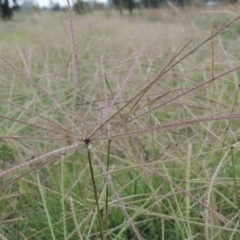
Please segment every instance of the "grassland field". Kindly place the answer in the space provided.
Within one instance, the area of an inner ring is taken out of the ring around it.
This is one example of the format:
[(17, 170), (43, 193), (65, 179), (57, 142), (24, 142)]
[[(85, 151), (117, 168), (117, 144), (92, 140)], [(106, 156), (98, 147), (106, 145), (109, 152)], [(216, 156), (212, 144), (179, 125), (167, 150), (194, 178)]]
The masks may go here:
[(0, 240), (51, 240), (99, 239), (112, 240), (236, 240), (240, 239), (240, 106), (239, 97), (240, 75), (240, 23), (238, 17), (240, 5), (225, 5), (213, 8), (194, 7), (186, 9), (165, 8), (156, 10), (136, 10), (131, 17), (126, 11), (122, 17), (114, 10), (110, 15), (101, 10), (84, 15), (72, 14), (73, 30), (67, 13), (50, 13), (16, 14), (13, 21), (0, 21), (0, 214)]

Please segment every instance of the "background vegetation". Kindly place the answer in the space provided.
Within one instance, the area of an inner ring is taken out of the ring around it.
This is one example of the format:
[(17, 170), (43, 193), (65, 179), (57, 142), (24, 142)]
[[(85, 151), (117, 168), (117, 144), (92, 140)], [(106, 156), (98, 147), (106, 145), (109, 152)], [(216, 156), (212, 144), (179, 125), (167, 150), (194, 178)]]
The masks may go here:
[[(115, 13), (96, 12), (83, 16), (73, 16), (75, 30), (71, 33), (71, 23), (65, 13), (23, 15), (16, 15), (16, 21), (0, 22), (1, 37), (0, 41), (1, 75), (0, 107), (1, 111), (0, 139), (0, 239), (174, 239), (239, 239), (240, 232), (239, 197), (239, 139), (240, 135), (239, 124), (240, 111), (239, 100), (239, 70), (240, 66), (238, 5), (222, 9), (193, 8), (180, 11), (173, 7), (169, 9), (136, 11), (133, 17), (122, 18)], [(92, 174), (94, 175), (96, 191), (94, 191)]]

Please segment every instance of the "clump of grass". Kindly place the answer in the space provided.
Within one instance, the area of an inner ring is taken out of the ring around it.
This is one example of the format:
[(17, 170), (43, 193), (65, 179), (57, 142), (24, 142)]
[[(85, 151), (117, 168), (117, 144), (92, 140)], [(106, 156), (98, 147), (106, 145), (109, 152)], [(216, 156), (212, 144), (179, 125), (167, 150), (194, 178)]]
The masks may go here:
[[(36, 15), (32, 18), (39, 23), (38, 27), (43, 36), (31, 32), (31, 39), (38, 42), (29, 50), (22, 45), (16, 46), (21, 57), (17, 60), (13, 50), (8, 52), (2, 51), (1, 59), (4, 65), (1, 78), (5, 91), (1, 93), (2, 104), (1, 133), (2, 170), (0, 174), (1, 182), (1, 207), (4, 213), (1, 217), (1, 237), (13, 239), (23, 236), (27, 239), (33, 239), (37, 237), (62, 239), (193, 239), (236, 238), (239, 233), (239, 211), (236, 200), (238, 179), (236, 173), (238, 166), (233, 160), (238, 157), (238, 152), (230, 154), (230, 146), (239, 141), (238, 120), (240, 116), (237, 98), (239, 90), (236, 86), (240, 65), (228, 45), (225, 50), (224, 41), (219, 41), (219, 45), (215, 44), (212, 56), (205, 46), (217, 36), (222, 39), (222, 32), (227, 31), (240, 17), (236, 17), (224, 26), (202, 39), (186, 38), (185, 25), (175, 22), (160, 23), (162, 32), (157, 33), (155, 23), (137, 18), (130, 20), (112, 16), (111, 23), (98, 13), (80, 19), (70, 14), (70, 38), (65, 38), (65, 33), (69, 28), (59, 15), (49, 16), (46, 22)], [(53, 27), (57, 36), (64, 36), (62, 42), (48, 40), (45, 36), (56, 37), (50, 34)], [(31, 20), (26, 20), (18, 26), (30, 32)], [(213, 102), (211, 86), (212, 82), (217, 82), (218, 90)], [(60, 28), (55, 24), (56, 19), (62, 23)], [(146, 31), (145, 37), (140, 34), (142, 28)], [(79, 28), (73, 30), (73, 20)], [(159, 47), (159, 38), (165, 45)], [(9, 223), (13, 218), (20, 221)]]

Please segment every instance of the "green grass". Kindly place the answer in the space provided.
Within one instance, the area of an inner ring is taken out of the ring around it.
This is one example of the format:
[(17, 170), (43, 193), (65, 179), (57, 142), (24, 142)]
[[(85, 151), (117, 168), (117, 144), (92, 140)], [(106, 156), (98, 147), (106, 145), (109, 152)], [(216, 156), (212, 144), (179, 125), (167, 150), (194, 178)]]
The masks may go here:
[[(235, 22), (214, 37), (215, 97), (213, 93), (211, 75), (212, 70), (210, 41), (205, 41), (211, 34), (210, 23), (213, 18), (217, 30), (235, 17), (228, 13), (201, 13), (202, 9), (193, 9), (182, 13), (190, 21), (186, 24), (181, 16), (176, 16), (171, 9), (138, 12), (131, 18), (126, 14), (122, 19), (114, 12), (111, 17), (106, 17), (102, 11), (83, 16), (73, 15), (80, 71), (80, 87), (76, 74), (70, 29), (67, 15), (62, 13), (16, 16), (15, 22), (0, 22), (1, 37), (0, 42), (1, 99), (0, 138), (0, 212), (0, 239), (117, 239), (180, 239), (239, 239), (239, 160), (239, 65), (239, 22)], [(199, 38), (193, 33), (193, 28), (200, 33)], [(92, 186), (95, 179), (96, 192)], [(238, 11), (229, 7), (229, 12)]]

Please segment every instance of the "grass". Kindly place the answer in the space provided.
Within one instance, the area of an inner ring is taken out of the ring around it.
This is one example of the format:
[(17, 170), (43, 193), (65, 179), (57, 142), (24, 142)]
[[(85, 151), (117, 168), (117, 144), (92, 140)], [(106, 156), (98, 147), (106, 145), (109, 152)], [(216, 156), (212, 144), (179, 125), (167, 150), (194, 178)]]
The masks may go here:
[[(229, 7), (221, 13), (207, 13), (198, 8), (176, 13), (170, 9), (136, 12), (132, 19), (126, 15), (122, 19), (114, 12), (110, 18), (99, 12), (83, 16), (73, 16), (74, 32), (71, 32), (67, 15), (63, 13), (30, 15), (26, 17), (18, 15), (15, 22), (0, 22), (1, 36), (0, 42), (1, 70), (1, 100), (0, 155), (1, 159), (0, 186), (1, 196), (0, 239), (177, 239), (239, 239), (239, 163), (239, 71), (239, 24), (235, 8)], [(76, 73), (76, 61), (79, 61), (80, 75)], [(72, 41), (76, 37), (75, 50), (72, 50)]]

